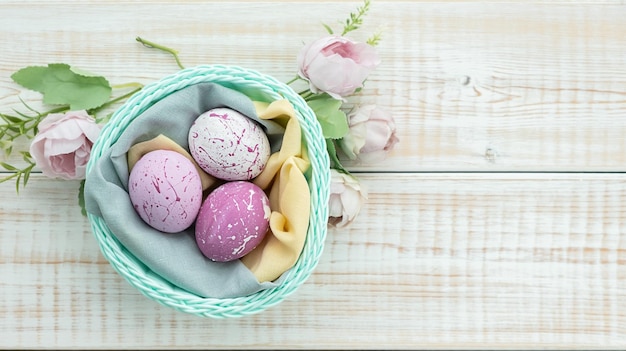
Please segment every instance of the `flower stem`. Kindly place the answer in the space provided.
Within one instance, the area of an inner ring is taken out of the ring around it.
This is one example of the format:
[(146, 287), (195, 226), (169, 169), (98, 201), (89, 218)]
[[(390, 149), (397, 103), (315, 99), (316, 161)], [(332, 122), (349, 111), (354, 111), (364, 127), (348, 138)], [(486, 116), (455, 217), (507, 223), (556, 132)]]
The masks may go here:
[(175, 59), (177, 64), (180, 69), (184, 69), (185, 68), (181, 63), (178, 56), (178, 51), (175, 50), (164, 46), (144, 39), (140, 37), (136, 37), (136, 41), (140, 42), (140, 43), (149, 48), (152, 48), (160, 50), (168, 53), (172, 55)]
[(102, 105), (96, 108), (92, 109), (88, 111), (90, 115), (93, 115), (95, 119), (97, 124), (103, 123), (107, 123), (111, 115), (110, 114), (104, 118), (99, 118), (95, 117), (96, 113), (101, 110), (129, 97), (143, 89), (143, 85), (139, 84), (137, 88), (125, 94), (118, 97), (112, 99), (108, 101)]
[(37, 112), (37, 116), (33, 117), (34, 118), (28, 122), (31, 122), (31, 127), (30, 127), (22, 134), (26, 134), (27, 130), (33, 130), (33, 134), (36, 134), (39, 123), (47, 116), (50, 114), (57, 113), (62, 113), (67, 111), (70, 109), (70, 105), (61, 105), (61, 106), (51, 109), (42, 113)]
[(57, 113), (68, 111), (70, 107), (69, 105), (61, 105), (61, 106), (51, 109), (40, 114), (42, 118), (50, 114)]
[(289, 85), (300, 79), (300, 78), (297, 74), (294, 78), (287, 82), (285, 83), (288, 85)]
[(114, 89), (135, 88), (139, 87), (142, 88), (143, 86), (144, 85), (138, 82), (128, 82), (130, 83), (125, 83), (116, 85), (112, 85), (111, 88)]
[(300, 96), (306, 101), (308, 101), (308, 99), (315, 95), (314, 93), (307, 89), (299, 93)]
[(105, 103), (99, 107), (94, 110), (100, 110), (117, 102), (131, 96), (142, 89), (144, 85), (142, 85), (127, 93), (116, 98), (110, 100)]

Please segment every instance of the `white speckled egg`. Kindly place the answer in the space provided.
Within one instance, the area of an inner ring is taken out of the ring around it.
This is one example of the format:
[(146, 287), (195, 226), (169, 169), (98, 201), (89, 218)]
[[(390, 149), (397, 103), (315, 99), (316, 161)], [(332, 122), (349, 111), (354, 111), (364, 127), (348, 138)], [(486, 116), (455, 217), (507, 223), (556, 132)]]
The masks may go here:
[(242, 257), (251, 251), (262, 241), (268, 230), (271, 211), (268, 198), (261, 188), (252, 183), (245, 181), (235, 181), (223, 184), (210, 193), (203, 203), (197, 218), (195, 228), (196, 242), (203, 255), (214, 261), (222, 262), (231, 261)]
[(190, 153), (203, 170), (214, 177), (226, 180), (249, 180), (261, 173), (270, 156), (270, 145), (267, 136), (258, 124), (237, 111), (227, 108), (214, 108), (200, 115), (194, 122), (190, 128), (188, 138)]
[(166, 150), (154, 150), (141, 157), (133, 167), (129, 176), (128, 189), (131, 202), (139, 216), (150, 226), (162, 232), (171, 233), (179, 232), (189, 227), (194, 223), (202, 203), (202, 186), (199, 174), (192, 162), (184, 156), (174, 151)]

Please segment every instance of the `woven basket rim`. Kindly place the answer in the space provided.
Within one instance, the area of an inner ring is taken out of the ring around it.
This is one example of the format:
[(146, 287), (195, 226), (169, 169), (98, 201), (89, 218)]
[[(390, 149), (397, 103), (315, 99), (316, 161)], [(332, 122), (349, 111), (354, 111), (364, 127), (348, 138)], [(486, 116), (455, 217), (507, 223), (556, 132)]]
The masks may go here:
[(174, 286), (148, 269), (125, 249), (110, 230), (102, 218), (88, 213), (88, 218), (94, 235), (104, 256), (118, 273), (129, 283), (150, 299), (179, 311), (203, 317), (219, 318), (238, 317), (258, 313), (279, 303), (296, 290), (308, 278), (315, 268), (323, 250), (327, 230), (328, 204), (330, 181), (329, 160), (321, 128), (313, 112), (302, 98), (287, 85), (271, 76), (263, 74), (255, 70), (231, 65), (212, 65), (206, 64), (184, 69), (147, 85), (118, 108), (102, 129), (101, 134), (92, 147), (91, 157), (87, 165), (87, 175), (104, 152), (115, 143), (128, 124), (154, 103), (173, 92), (198, 83), (212, 82), (229, 87), (237, 87), (258, 91), (272, 99), (287, 99), (293, 105), (307, 144), (308, 154), (311, 165), (311, 178), (309, 182), (311, 194), (311, 211), (308, 231), (303, 250), (296, 264), (288, 271), (279, 285), (247, 296), (228, 298), (207, 298), (198, 296)]

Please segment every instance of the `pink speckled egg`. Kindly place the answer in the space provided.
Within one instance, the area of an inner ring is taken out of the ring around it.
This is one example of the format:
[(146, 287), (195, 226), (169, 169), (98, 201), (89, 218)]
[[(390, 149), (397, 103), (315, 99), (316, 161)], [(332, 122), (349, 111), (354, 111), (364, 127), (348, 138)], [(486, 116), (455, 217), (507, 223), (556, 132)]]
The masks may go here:
[(189, 227), (194, 223), (202, 203), (202, 186), (199, 174), (192, 162), (184, 156), (174, 151), (164, 150), (154, 150), (142, 156), (132, 169), (129, 176), (128, 189), (131, 202), (139, 216), (150, 226), (162, 232), (171, 233), (179, 232)]
[(254, 184), (246, 181), (236, 181), (223, 184), (210, 193), (203, 203), (197, 218), (195, 230), (196, 242), (203, 255), (214, 261), (222, 262), (231, 261), (242, 257), (251, 251), (262, 241), (268, 230), (269, 226), (270, 210), (269, 201), (263, 190)]
[(257, 123), (238, 112), (228, 108), (214, 108), (200, 115), (194, 122), (190, 128), (188, 138), (190, 153), (203, 170), (214, 177), (226, 180), (250, 180), (257, 176), (264, 168), (270, 155), (270, 145), (267, 136)]

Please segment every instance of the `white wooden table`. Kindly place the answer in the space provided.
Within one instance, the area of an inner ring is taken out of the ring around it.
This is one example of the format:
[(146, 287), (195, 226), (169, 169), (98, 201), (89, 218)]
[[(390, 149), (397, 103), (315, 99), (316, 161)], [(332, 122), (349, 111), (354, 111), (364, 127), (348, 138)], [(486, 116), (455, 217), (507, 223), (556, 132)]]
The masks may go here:
[[(88, 224), (76, 205), (78, 182), (50, 180), (36, 173), (18, 196), (12, 183), (0, 184), (0, 348), (367, 348), (566, 348), (571, 349), (626, 348), (626, 14), (625, 2), (563, 3), (400, 2), (375, 0), (361, 33), (384, 29), (379, 49), (383, 62), (359, 97), (394, 111), (401, 142), (386, 161), (370, 166), (350, 166), (369, 189), (369, 201), (356, 221), (346, 229), (330, 230), (321, 262), (310, 279), (282, 303), (254, 316), (224, 320), (203, 319), (178, 312), (147, 299), (123, 280), (102, 256)], [(358, 2), (320, 3), (314, 2), (96, 1), (0, 1), (0, 109), (21, 108), (20, 98), (36, 106), (41, 96), (25, 91), (10, 80), (11, 73), (24, 66), (63, 62), (107, 76), (114, 84), (135, 81), (146, 84), (178, 70), (171, 57), (143, 47), (134, 40), (137, 35), (177, 49), (184, 64), (225, 63), (254, 68), (287, 82), (296, 72), (295, 56), (302, 45), (326, 33), (320, 23), (334, 24), (357, 6)]]

